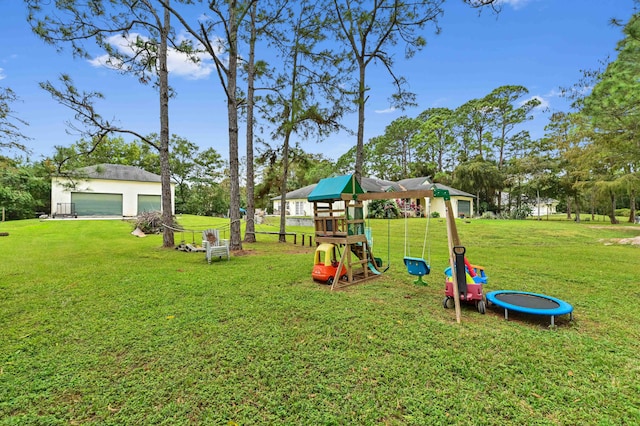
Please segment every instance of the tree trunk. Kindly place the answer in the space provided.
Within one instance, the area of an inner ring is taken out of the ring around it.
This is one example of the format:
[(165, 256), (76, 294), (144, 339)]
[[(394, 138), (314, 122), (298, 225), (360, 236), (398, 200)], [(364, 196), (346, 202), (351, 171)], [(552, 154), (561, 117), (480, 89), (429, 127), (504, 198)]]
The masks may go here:
[(616, 198), (614, 193), (610, 191), (611, 210), (610, 214), (610, 218), (611, 224), (618, 224), (619, 222), (616, 217), (615, 215), (616, 205)]
[(636, 215), (636, 191), (632, 190), (630, 194), (630, 209), (629, 222), (631, 223), (635, 223)]
[(358, 181), (361, 181), (364, 158), (364, 135), (365, 113), (366, 94), (365, 75), (366, 65), (361, 59), (359, 66), (359, 77), (358, 106), (358, 121), (357, 140), (356, 153), (355, 176)]
[(162, 221), (165, 226), (163, 232), (163, 248), (173, 248), (175, 244), (174, 239), (174, 230), (170, 228), (173, 224), (170, 171), (169, 154), (169, 107), (167, 53), (167, 45), (168, 35), (170, 28), (170, 11), (165, 6), (164, 11), (164, 22), (160, 29), (161, 41), (158, 54), (159, 68), (160, 113), (160, 148), (159, 152), (161, 172), (161, 185)]
[(289, 146), (290, 132), (286, 132), (283, 148), (283, 171), (281, 187), (281, 200), (279, 236), (279, 242), (286, 242), (286, 204), (287, 182), (288, 173), (289, 165)]
[(237, 89), (237, 63), (238, 59), (237, 48), (238, 43), (237, 39), (238, 25), (236, 21), (236, 13), (237, 1), (231, 1), (229, 5), (229, 45), (227, 93), (229, 137), (230, 190), (230, 249), (234, 251), (242, 250), (241, 231), (239, 170), (238, 141), (238, 112)]
[(246, 188), (247, 202), (246, 225), (244, 241), (248, 243), (256, 243), (255, 230), (255, 191), (254, 150), (253, 140), (254, 136), (254, 99), (255, 89), (254, 85), (255, 75), (255, 44), (257, 39), (255, 22), (256, 18), (256, 4), (251, 5), (251, 32), (250, 37), (247, 76), (248, 81), (247, 86), (247, 114), (246, 137), (246, 155), (247, 169), (246, 173), (247, 177)]

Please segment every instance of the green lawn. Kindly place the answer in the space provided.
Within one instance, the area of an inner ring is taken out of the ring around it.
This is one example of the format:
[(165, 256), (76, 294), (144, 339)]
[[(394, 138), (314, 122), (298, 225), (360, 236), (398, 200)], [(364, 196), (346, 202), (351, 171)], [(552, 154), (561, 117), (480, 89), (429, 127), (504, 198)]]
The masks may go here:
[[(392, 266), (382, 278), (335, 293), (310, 281), (314, 248), (276, 242), (277, 236), (263, 235), (228, 262), (205, 263), (204, 254), (161, 249), (161, 236), (133, 237), (130, 223), (120, 221), (32, 220), (0, 223), (0, 231), (11, 235), (0, 238), (0, 425), (110, 424), (231, 424), (328, 424), (609, 425), (640, 424), (640, 246), (606, 245), (603, 240), (640, 236), (640, 227), (561, 221), (458, 221), (458, 230), (471, 262), (485, 266), (490, 280), (485, 290), (512, 289), (544, 293), (566, 300), (574, 306), (575, 322), (563, 316), (551, 330), (548, 318), (511, 314), (508, 322), (495, 307), (482, 316), (472, 307), (463, 307), (461, 325), (456, 324), (454, 311), (441, 308), (444, 295), (443, 271), (447, 266), (446, 231), (443, 219), (430, 220), (430, 273), (427, 287), (417, 287), (402, 265), (404, 221), (373, 221), (375, 254)], [(426, 219), (409, 220), (410, 254), (420, 257)], [(227, 220), (186, 216), (179, 220), (184, 227), (198, 230), (227, 224)], [(260, 230), (276, 230), (263, 224)]]

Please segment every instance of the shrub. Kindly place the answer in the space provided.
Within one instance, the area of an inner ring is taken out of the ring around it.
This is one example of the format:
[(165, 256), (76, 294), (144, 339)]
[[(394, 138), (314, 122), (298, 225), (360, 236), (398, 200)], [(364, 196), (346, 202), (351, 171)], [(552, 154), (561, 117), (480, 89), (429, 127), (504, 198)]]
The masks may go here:
[(440, 217), (440, 213), (436, 211), (435, 211), (431, 213), (431, 218), (438, 218)]
[(618, 217), (629, 217), (630, 215), (630, 209), (628, 208), (621, 208), (615, 210), (615, 215)]
[(513, 219), (521, 220), (526, 219), (530, 214), (531, 216), (532, 211), (530, 207), (525, 205), (522, 205), (522, 206), (515, 208), (510, 211), (510, 218)]
[(368, 218), (397, 218), (399, 215), (398, 208), (395, 202), (387, 200), (372, 200), (368, 207)]

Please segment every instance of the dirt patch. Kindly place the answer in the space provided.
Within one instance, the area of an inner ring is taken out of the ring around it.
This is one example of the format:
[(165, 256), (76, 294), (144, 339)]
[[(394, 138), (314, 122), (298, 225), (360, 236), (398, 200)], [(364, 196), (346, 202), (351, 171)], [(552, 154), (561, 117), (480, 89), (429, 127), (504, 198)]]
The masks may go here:
[(630, 238), (623, 238), (613, 239), (599, 240), (603, 242), (604, 242), (605, 245), (622, 244), (632, 245), (636, 245), (640, 246), (640, 236), (636, 236), (638, 237)]
[(238, 251), (233, 251), (230, 253), (234, 256), (238, 257), (245, 256), (254, 255), (257, 253), (253, 250), (236, 250)]
[[(622, 231), (629, 230), (640, 231), (640, 226), (626, 226), (622, 227), (615, 227), (616, 230), (624, 230)], [(589, 226), (589, 228), (596, 229), (612, 229), (612, 225), (607, 226), (603, 225), (591, 225), (593, 226)]]

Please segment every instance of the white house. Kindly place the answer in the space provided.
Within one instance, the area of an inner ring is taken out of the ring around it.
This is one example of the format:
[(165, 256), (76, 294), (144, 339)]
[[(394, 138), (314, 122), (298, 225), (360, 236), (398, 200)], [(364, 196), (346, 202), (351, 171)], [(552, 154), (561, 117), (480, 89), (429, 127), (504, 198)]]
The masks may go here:
[[(313, 217), (313, 202), (308, 202), (308, 196), (318, 184), (313, 184), (287, 193), (286, 196), (284, 206), (288, 215), (294, 216), (309, 217)], [(361, 186), (367, 192), (378, 192), (397, 191), (402, 190), (393, 182), (372, 178), (362, 177), (361, 180)], [(281, 196), (271, 198), (274, 212), (279, 212), (281, 207)], [(344, 208), (344, 202), (338, 201), (333, 204), (336, 209)], [(364, 201), (364, 214), (367, 215), (367, 208), (369, 201)]]
[[(52, 181), (51, 200), (52, 216), (72, 216), (76, 217), (87, 216), (110, 216), (133, 217), (143, 212), (161, 210), (161, 176), (136, 167), (110, 164), (102, 164), (78, 169), (78, 178), (72, 179), (65, 177), (54, 177)], [(175, 207), (175, 185), (171, 183), (171, 197), (172, 215)]]
[(559, 203), (559, 201), (553, 199), (547, 198), (542, 198), (538, 199), (529, 201), (528, 205), (531, 209), (531, 216), (538, 217), (556, 214), (557, 212), (557, 206)]
[[(438, 189), (447, 190), (449, 193), (454, 217), (473, 217), (474, 213), (474, 202), (475, 196), (465, 192), (439, 183), (435, 184), (430, 181), (427, 177), (419, 177), (406, 179), (396, 182), (403, 190), (429, 190)], [(443, 198), (432, 198), (430, 208), (431, 213), (436, 212), (442, 217), (446, 215), (445, 208), (445, 202)], [(423, 205), (424, 200), (415, 200), (417, 204)]]
[[(551, 198), (536, 198), (528, 197), (530, 198), (523, 197), (523, 204), (530, 209), (530, 216), (535, 217), (541, 217), (556, 214), (559, 201)], [(504, 210), (508, 212), (509, 206), (513, 205), (513, 202), (510, 202), (510, 194), (503, 191), (501, 201)]]
[[(363, 189), (367, 192), (381, 192), (413, 190), (432, 190), (434, 186), (427, 177), (407, 179), (395, 182), (363, 177), (360, 182)], [(306, 200), (317, 184), (313, 184), (287, 193), (285, 200), (285, 207), (288, 216), (313, 216), (313, 203)], [(435, 184), (436, 188), (449, 190), (454, 217), (473, 217), (473, 203), (476, 196), (441, 184)], [(430, 212), (438, 212), (441, 217), (445, 217), (445, 209), (444, 198), (431, 198)], [(271, 199), (273, 203), (274, 212), (279, 212), (281, 203), (280, 196)], [(344, 208), (344, 202), (339, 201), (334, 203), (334, 208)], [(369, 201), (364, 201), (364, 213), (367, 217), (367, 208)], [(424, 200), (414, 200), (419, 205), (423, 206)]]

